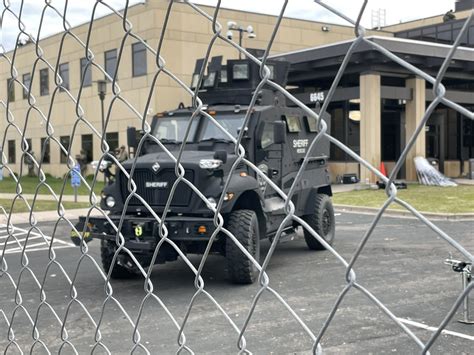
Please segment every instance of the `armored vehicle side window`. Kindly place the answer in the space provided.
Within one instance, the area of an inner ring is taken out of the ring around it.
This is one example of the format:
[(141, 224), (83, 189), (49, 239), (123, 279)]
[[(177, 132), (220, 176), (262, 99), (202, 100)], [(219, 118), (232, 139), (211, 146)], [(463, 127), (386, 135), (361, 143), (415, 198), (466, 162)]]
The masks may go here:
[(248, 63), (243, 63), (245, 64), (234, 64), (233, 69), (233, 79), (236, 80), (248, 80), (249, 78), (249, 67)]
[(304, 118), (306, 122), (307, 128), (309, 132), (317, 132), (317, 121), (315, 117), (313, 117), (305, 116)]
[(265, 149), (270, 146), (274, 143), (274, 132), (273, 125), (270, 123), (266, 122), (263, 129), (262, 133), (261, 142), (261, 149)]
[(199, 74), (198, 73), (194, 73), (192, 78), (191, 89), (195, 89), (198, 83), (199, 78)]
[(285, 119), (287, 124), (288, 132), (292, 133), (296, 133), (301, 131), (300, 121), (298, 116), (289, 115), (285, 115), (283, 118)]
[(227, 69), (224, 69), (220, 71), (220, 82), (222, 83), (226, 83), (228, 82), (227, 75)]
[(216, 76), (216, 72), (212, 72), (207, 75), (209, 76), (206, 76), (203, 84), (205, 88), (213, 87), (215, 84)]

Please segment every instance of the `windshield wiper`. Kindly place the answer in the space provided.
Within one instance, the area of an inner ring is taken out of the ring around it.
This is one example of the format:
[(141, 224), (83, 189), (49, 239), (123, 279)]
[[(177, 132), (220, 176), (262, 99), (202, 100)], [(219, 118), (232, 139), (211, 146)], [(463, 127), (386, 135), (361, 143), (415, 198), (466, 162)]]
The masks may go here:
[(212, 138), (208, 138), (200, 140), (200, 142), (213, 142), (230, 143), (234, 143), (229, 139), (221, 138), (217, 138), (213, 137)]

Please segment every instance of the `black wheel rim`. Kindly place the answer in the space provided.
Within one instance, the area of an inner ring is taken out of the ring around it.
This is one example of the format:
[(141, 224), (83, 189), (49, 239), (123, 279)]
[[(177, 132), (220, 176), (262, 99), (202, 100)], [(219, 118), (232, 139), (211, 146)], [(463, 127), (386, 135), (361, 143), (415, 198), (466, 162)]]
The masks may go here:
[(327, 236), (330, 235), (332, 227), (332, 219), (330, 211), (326, 208), (327, 209), (324, 209), (322, 216), (322, 225), (323, 237), (326, 239)]

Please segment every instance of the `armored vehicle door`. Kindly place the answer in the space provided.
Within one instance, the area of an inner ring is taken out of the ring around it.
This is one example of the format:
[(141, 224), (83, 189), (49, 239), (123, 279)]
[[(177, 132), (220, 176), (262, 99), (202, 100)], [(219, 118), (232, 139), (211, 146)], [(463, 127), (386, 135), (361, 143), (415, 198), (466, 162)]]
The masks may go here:
[[(281, 187), (284, 192), (288, 192), (296, 177), (311, 144), (318, 132), (315, 118), (304, 114), (299, 108), (287, 108), (282, 116), (282, 120), (286, 122), (287, 131), (286, 136), (286, 143), (283, 148), (283, 155), (281, 173)], [(304, 174), (297, 189), (301, 191), (310, 189), (311, 187), (324, 185), (328, 184), (326, 173), (314, 172), (315, 169), (325, 168), (327, 160), (329, 157), (329, 140), (326, 138), (322, 138), (312, 152), (310, 156), (311, 160), (306, 167)], [(323, 119), (327, 122), (329, 132), (330, 116), (326, 114)]]
[[(281, 187), (283, 151), (283, 144), (276, 142), (274, 134), (275, 132), (275, 119), (271, 117), (270, 112), (262, 112), (261, 115), (262, 118), (259, 124), (257, 131), (255, 162), (258, 168), (266, 174), (277, 186)], [(274, 189), (268, 187), (264, 179), (257, 177), (262, 192), (266, 198), (277, 195)]]

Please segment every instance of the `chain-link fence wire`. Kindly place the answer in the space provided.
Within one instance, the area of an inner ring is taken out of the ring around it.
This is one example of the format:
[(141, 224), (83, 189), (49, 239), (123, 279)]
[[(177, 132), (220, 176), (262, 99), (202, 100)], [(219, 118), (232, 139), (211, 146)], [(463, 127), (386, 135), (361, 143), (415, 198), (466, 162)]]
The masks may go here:
[[(178, 331), (176, 352), (194, 352), (187, 343), (185, 329), (198, 296), (206, 296), (235, 331), (236, 353), (251, 353), (251, 345), (247, 343), (245, 335), (262, 295), (268, 293), (285, 308), (312, 340), (314, 353), (322, 353), (321, 342), (343, 300), (351, 289), (357, 290), (373, 303), (419, 347), (421, 353), (427, 353), (474, 286), (474, 282), (462, 291), (430, 339), (425, 343), (405, 325), (369, 290), (357, 280), (355, 265), (383, 214), (390, 205), (398, 203), (433, 231), (433, 236), (441, 238), (470, 262), (474, 262), (474, 256), (453, 238), (430, 221), (409, 204), (398, 197), (394, 180), (431, 114), (440, 103), (451, 108), (468, 118), (474, 119), (474, 113), (447, 98), (442, 81), (463, 36), (472, 22), (472, 14), (468, 17), (438, 72), (434, 77), (412, 65), (366, 37), (360, 22), (368, 1), (363, 2), (355, 19), (320, 1), (316, 0), (314, 6), (321, 6), (354, 26), (355, 37), (341, 64), (320, 111), (325, 114), (352, 55), (363, 43), (433, 85), (434, 97), (388, 178), (344, 144), (331, 136), (322, 117), (298, 100), (285, 89), (270, 79), (270, 70), (266, 63), (289, 1), (282, 1), (272, 5), (281, 7), (263, 57), (257, 58), (223, 34), (223, 27), (218, 21), (222, 1), (216, 1), (214, 13), (208, 13), (190, 1), (181, 1), (210, 23), (213, 33), (204, 57), (207, 64), (215, 42), (222, 41), (259, 65), (261, 79), (247, 109), (243, 127), (248, 124), (260, 90), (267, 86), (282, 94), (307, 115), (316, 119), (319, 130), (317, 135), (310, 145), (300, 169), (288, 193), (284, 193), (269, 177), (245, 157), (245, 149), (241, 143), (245, 129), (236, 138), (227, 131), (206, 111), (198, 91), (205, 74), (205, 65), (201, 69), (198, 83), (194, 91), (168, 68), (162, 52), (174, 1), (168, 4), (157, 47), (153, 48), (137, 34), (128, 18), (129, 2), (125, 1), (124, 11), (119, 11), (105, 1), (96, 1), (93, 7), (86, 40), (81, 40), (69, 23), (68, 0), (59, 8), (50, 0), (45, 0), (36, 35), (31, 35), (24, 20), (24, 0), (15, 8), (9, 0), (3, 0), (2, 21), (7, 17), (13, 18), (18, 26), (17, 46), (9, 53), (2, 42), (0, 49), (1, 60), (9, 66), (9, 85), (19, 86), (27, 92), (28, 109), (24, 112), (24, 126), (20, 125), (14, 117), (9, 96), (1, 98), (2, 122), (6, 128), (2, 138), (2, 159), (0, 167), (8, 171), (16, 183), (16, 192), (11, 204), (11, 211), (17, 203), (25, 203), (29, 212), (29, 228), (19, 233), (13, 222), (14, 216), (0, 206), (7, 223), (2, 227), (7, 236), (2, 243), (0, 278), (16, 290), (11, 313), (0, 301), (0, 325), (8, 327), (5, 352), (15, 349), (22, 354), (22, 344), (17, 340), (15, 323), (20, 313), (26, 316), (31, 326), (31, 351), (43, 350), (49, 353), (41, 326), (42, 317), (49, 317), (61, 327), (59, 351), (71, 351), (77, 354), (76, 344), (69, 337), (67, 324), (70, 319), (72, 307), (79, 306), (94, 328), (95, 338), (91, 351), (101, 350), (110, 353), (102, 334), (103, 322), (108, 304), (114, 304), (133, 329), (131, 353), (137, 350), (151, 353), (140, 334), (145, 304), (154, 301), (167, 315)], [(116, 223), (102, 210), (94, 189), (99, 173), (97, 168), (91, 185), (83, 176), (81, 181), (88, 189), (90, 206), (85, 225), (93, 212), (105, 217), (116, 233), (116, 249), (112, 262), (114, 266), (119, 254), (126, 253), (142, 274), (145, 294), (135, 317), (114, 297), (114, 289), (110, 282), (113, 266), (105, 274), (90, 253), (87, 243), (81, 241), (79, 258), (75, 262), (75, 272), (69, 275), (58, 260), (57, 248), (54, 243), (59, 225), (65, 223), (78, 234), (84, 235), (85, 230), (77, 230), (62, 204), (67, 178), (59, 194), (49, 185), (43, 167), (43, 156), (36, 158), (32, 155), (26, 138), (29, 122), (34, 113), (43, 121), (47, 137), (43, 145), (54, 144), (67, 156), (67, 166), (70, 172), (76, 163), (70, 152), (80, 123), (101, 140), (101, 161), (108, 159), (113, 161), (128, 180), (128, 194), (120, 221)], [(187, 179), (181, 161), (192, 123), (199, 117), (204, 117), (221, 130), (235, 145), (236, 160), (230, 171), (235, 171), (239, 164), (244, 163), (280, 195), (285, 202), (285, 216), (263, 261), (259, 263), (225, 226), (223, 217), (220, 212), (232, 174), (226, 179), (217, 206), (213, 205), (193, 183)], [(375, 216), (351, 258), (347, 260), (322, 238), (301, 218), (296, 215), (292, 198), (316, 146), (324, 137), (386, 183), (387, 199)], [(344, 287), (333, 306), (328, 310), (326, 319), (319, 329), (311, 329), (271, 284), (271, 280), (266, 271), (285, 227), (297, 222), (323, 245), (346, 270)], [(132, 198), (137, 198), (159, 224), (159, 241), (150, 264), (154, 264), (161, 249), (166, 243), (175, 250), (193, 273), (195, 291), (181, 320), (173, 314), (158, 294), (158, 287), (151, 281), (152, 268), (145, 269), (131, 251), (126, 248), (122, 229), (126, 208)], [(105, 135), (109, 123), (113, 118), (113, 108), (120, 103), (124, 104), (133, 114), (144, 133), (137, 148), (138, 156), (146, 141), (155, 143), (174, 162), (176, 178), (163, 213), (159, 216), (138, 192), (134, 177), (136, 167), (136, 156), (131, 171), (127, 171), (110, 150)], [(243, 326), (239, 327), (207, 289), (201, 274), (217, 235), (226, 235), (227, 243), (234, 243), (259, 271), (258, 290), (251, 301)], [(166, 223), (172, 200), (180, 184), (186, 184), (213, 212), (215, 229), (196, 268), (184, 252), (169, 238)], [(59, 74), (65, 41), (73, 41), (83, 49), (87, 67), (94, 67), (112, 83), (112, 98), (107, 109), (104, 127), (95, 127), (89, 120), (81, 104), (85, 75), (76, 96), (65, 86)], [(151, 132), (147, 117), (153, 95), (157, 95), (156, 84), (160, 76), (164, 76), (179, 86), (192, 100), (193, 113), (187, 126), (185, 137), (177, 155), (172, 154)], [(127, 40), (133, 39), (142, 43), (155, 58), (154, 73), (145, 107), (141, 113), (123, 94), (117, 79)], [(122, 25), (123, 37), (118, 51), (116, 75), (112, 78), (98, 62), (90, 46), (96, 11), (99, 6), (105, 6)], [(20, 41), (25, 38), (33, 44), (35, 56), (31, 70), (33, 83), (39, 65), (46, 66), (53, 75), (55, 84), (46, 109), (41, 109), (31, 89), (21, 81), (15, 64)], [(102, 275), (105, 297), (100, 306), (100, 316), (95, 318), (78, 295), (77, 282), (80, 266), (85, 263), (91, 264)], [(29, 202), (23, 195), (22, 179), (25, 175), (22, 163), (16, 175), (7, 161), (6, 142), (8, 133), (21, 137), (22, 159), (28, 158), (33, 161), (39, 175), (34, 197)], [(51, 121), (53, 108), (59, 91), (64, 92), (75, 108), (69, 147), (65, 147), (58, 138)], [(48, 61), (39, 41), (48, 12), (54, 13), (62, 23), (63, 29), (55, 62)], [(51, 237), (46, 236), (35, 217), (34, 211), (40, 189), (47, 189), (57, 204), (57, 217)], [(45, 287), (47, 276), (54, 266), (60, 271), (71, 287), (63, 315), (50, 303)], [(41, 239), (48, 247), (48, 263), (43, 275), (30, 266), (28, 243), (32, 235)], [(25, 274), (32, 278), (39, 292), (39, 303), (35, 313), (27, 309), (20, 288)], [(16, 244), (21, 252), (19, 270), (11, 270), (6, 260), (7, 244)], [(26, 240), (19, 240), (20, 233)]]

